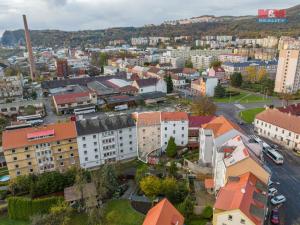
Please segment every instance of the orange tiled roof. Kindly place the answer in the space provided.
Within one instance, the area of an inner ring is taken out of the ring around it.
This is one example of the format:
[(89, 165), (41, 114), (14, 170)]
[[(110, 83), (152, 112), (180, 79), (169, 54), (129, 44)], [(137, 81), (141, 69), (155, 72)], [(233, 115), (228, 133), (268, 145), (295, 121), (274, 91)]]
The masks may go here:
[(240, 127), (236, 124), (232, 122), (223, 116), (219, 116), (212, 120), (208, 123), (203, 125), (202, 127), (205, 129), (211, 129), (213, 132), (215, 137), (217, 137), (224, 134), (233, 129), (240, 131), (242, 134), (243, 132)]
[(253, 222), (257, 225), (262, 225), (264, 221), (264, 217), (262, 218), (258, 217), (250, 208), (257, 208), (258, 210), (262, 210), (266, 207), (265, 203), (261, 202), (254, 198), (255, 194), (258, 193), (266, 197), (262, 191), (257, 188), (257, 182), (263, 183), (255, 176), (249, 172), (239, 176), (237, 180), (228, 181), (226, 185), (220, 189), (215, 203), (214, 208), (225, 211), (229, 211), (239, 209)]
[(288, 113), (282, 112), (280, 110), (276, 109), (268, 109), (256, 115), (256, 119), (262, 120), (263, 121), (274, 125), (294, 132), (300, 134), (300, 116), (296, 116)]
[(138, 113), (135, 117), (137, 121), (137, 126), (144, 126), (159, 125), (160, 123), (160, 112), (144, 112), (142, 113)]
[(161, 120), (164, 121), (175, 121), (188, 120), (188, 116), (186, 112), (161, 112)]
[[(14, 130), (10, 130), (4, 131), (2, 137), (3, 149), (5, 150), (22, 147), (34, 145), (42, 143), (46, 143), (51, 142), (68, 139), (72, 138), (76, 138), (77, 134), (75, 124), (75, 122), (67, 122), (63, 123), (60, 123), (50, 124), (43, 126), (26, 128)], [(49, 131), (50, 130), (54, 130), (54, 136), (40, 139), (36, 140), (29, 140), (27, 135), (31, 133), (41, 132), (45, 131)]]
[(165, 198), (166, 199), (161, 200), (159, 203), (149, 210), (143, 223), (143, 225), (183, 225), (184, 223), (184, 218), (172, 204)]

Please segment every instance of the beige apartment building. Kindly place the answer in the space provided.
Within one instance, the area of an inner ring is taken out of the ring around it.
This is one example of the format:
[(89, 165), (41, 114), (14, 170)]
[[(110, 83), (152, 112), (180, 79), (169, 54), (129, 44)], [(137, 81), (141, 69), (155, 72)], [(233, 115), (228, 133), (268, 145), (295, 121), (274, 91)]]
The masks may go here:
[(293, 93), (297, 92), (300, 88), (300, 50), (280, 50), (279, 59), (277, 70), (275, 83), (275, 87), (274, 91), (278, 93)]

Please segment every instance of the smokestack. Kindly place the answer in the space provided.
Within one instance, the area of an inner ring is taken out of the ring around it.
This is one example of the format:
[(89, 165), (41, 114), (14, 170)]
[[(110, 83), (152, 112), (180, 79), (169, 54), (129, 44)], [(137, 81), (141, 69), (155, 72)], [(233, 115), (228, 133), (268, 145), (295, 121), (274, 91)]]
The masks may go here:
[(26, 16), (27, 15), (23, 15), (23, 19), (25, 32), (25, 36), (27, 47), (28, 55), (30, 70), (31, 79), (34, 80), (36, 75), (36, 71), (34, 59), (33, 54), (31, 42), (30, 36), (29, 32), (28, 27)]

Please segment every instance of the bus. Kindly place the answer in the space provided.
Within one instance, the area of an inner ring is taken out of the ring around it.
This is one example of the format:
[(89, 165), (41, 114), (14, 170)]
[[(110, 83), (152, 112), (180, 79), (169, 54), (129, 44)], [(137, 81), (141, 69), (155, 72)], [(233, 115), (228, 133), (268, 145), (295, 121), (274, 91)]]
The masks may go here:
[(276, 164), (283, 164), (283, 156), (275, 150), (271, 148), (268, 148), (266, 153), (268, 157), (272, 159)]
[(17, 119), (17, 121), (22, 122), (23, 122), (33, 125), (39, 125), (43, 123), (44, 122), (42, 118), (42, 115), (40, 114), (36, 114), (34, 115), (22, 116), (18, 116)]
[(5, 130), (11, 130), (23, 128), (27, 128), (33, 126), (31, 124), (27, 123), (21, 123), (23, 124), (18, 124), (7, 126), (6, 125)]
[(92, 106), (88, 107), (78, 108), (74, 109), (74, 114), (76, 115), (80, 115), (85, 114), (92, 113), (96, 112), (95, 106)]

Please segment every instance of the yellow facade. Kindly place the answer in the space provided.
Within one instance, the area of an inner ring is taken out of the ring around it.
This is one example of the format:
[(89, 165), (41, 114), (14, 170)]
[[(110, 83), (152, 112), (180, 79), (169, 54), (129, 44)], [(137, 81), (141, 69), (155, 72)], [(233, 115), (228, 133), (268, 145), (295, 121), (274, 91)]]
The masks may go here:
[(245, 214), (238, 209), (234, 210), (224, 211), (216, 209), (214, 209), (213, 218), (213, 225), (225, 225), (223, 224), (230, 225), (240, 225), (238, 224), (245, 225), (255, 225)]

